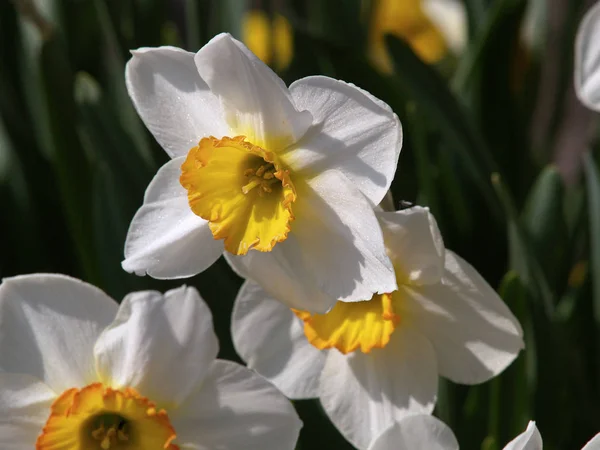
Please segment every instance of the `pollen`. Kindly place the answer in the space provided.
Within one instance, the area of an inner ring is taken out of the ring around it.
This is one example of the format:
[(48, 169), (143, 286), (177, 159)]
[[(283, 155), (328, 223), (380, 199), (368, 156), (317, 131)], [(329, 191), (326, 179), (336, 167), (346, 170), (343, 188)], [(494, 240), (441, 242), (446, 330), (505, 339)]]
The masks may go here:
[(134, 389), (116, 390), (104, 386), (99, 382), (80, 389), (73, 388), (64, 392), (54, 403), (51, 408), (49, 418), (36, 442), (36, 450), (171, 450), (179, 450), (178, 446), (172, 443), (176, 435), (165, 410), (159, 409), (148, 399), (139, 395)]
[(291, 222), (295, 219), (291, 207), (297, 195), (290, 173), (282, 164), (274, 153), (246, 141), (244, 135), (232, 138), (226, 137), (219, 139), (212, 137), (202, 139), (197, 146), (192, 148), (181, 168), (180, 184), (187, 190), (189, 206), (194, 213), (209, 222), (209, 226), (215, 239), (223, 239), (226, 251), (236, 255), (243, 255), (252, 249), (264, 252), (271, 251), (276, 244), (285, 240), (291, 228)]
[(338, 301), (330, 311), (324, 314), (311, 314), (305, 311), (293, 310), (296, 315), (304, 321), (304, 332), (309, 342), (317, 348), (322, 349), (335, 348), (345, 354), (359, 350), (364, 353), (368, 353), (374, 348), (384, 348), (388, 343), (393, 332), (400, 322), (400, 317), (396, 310), (395, 305), (398, 301), (398, 292), (393, 293), (377, 294), (367, 301), (355, 302), (344, 302)]

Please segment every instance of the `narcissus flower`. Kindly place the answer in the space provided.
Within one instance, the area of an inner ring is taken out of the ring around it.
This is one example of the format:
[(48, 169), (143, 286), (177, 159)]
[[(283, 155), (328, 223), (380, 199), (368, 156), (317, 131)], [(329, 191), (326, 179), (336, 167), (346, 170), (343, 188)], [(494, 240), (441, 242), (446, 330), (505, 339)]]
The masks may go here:
[(87, 450), (270, 449), (294, 449), (301, 423), (289, 401), (269, 383), (247, 368), (232, 362), (217, 360), (218, 343), (213, 330), (210, 310), (194, 289), (184, 287), (162, 294), (150, 291), (133, 293), (125, 297), (120, 307), (98, 288), (68, 277), (38, 274), (5, 279), (0, 287), (0, 445), (3, 450)]
[(388, 253), (395, 267), (398, 289), (356, 303), (338, 302), (327, 314), (314, 314), (287, 308), (252, 281), (246, 281), (236, 299), (232, 321), (232, 331), (236, 349), (249, 366), (274, 383), (282, 392), (294, 399), (319, 397), (324, 408), (333, 423), (348, 440), (359, 449), (366, 449), (374, 438), (394, 422), (409, 414), (431, 413), (436, 402), (438, 374), (458, 383), (473, 384), (483, 382), (497, 375), (511, 363), (523, 347), (522, 331), (518, 322), (495, 292), (471, 266), (455, 254), (445, 249), (435, 221), (426, 208), (415, 207), (404, 211), (376, 213), (383, 230)]
[(369, 56), (372, 62), (382, 71), (386, 73), (391, 73), (393, 68), (391, 58), (387, 51), (384, 39), (386, 34), (390, 34), (406, 40), (411, 46), (415, 53), (425, 62), (432, 63), (439, 61), (447, 54), (448, 48), (443, 35), (424, 10), (424, 0), (376, 0), (374, 3), (371, 24), (369, 30)]
[(242, 37), (244, 42), (253, 53), (265, 63), (280, 71), (288, 67), (293, 57), (293, 31), (291, 25), (285, 17), (277, 13), (271, 19), (267, 13), (261, 10), (253, 9), (244, 14), (242, 25)]
[(581, 102), (589, 108), (594, 110), (600, 112), (600, 2), (597, 2), (586, 14), (582, 21), (577, 34), (575, 49), (575, 69), (574, 80), (576, 93)]
[(236, 270), (260, 283), (269, 281), (271, 295), (293, 292), (285, 298), (292, 307), (324, 312), (339, 298), (351, 301), (396, 289), (394, 275), (372, 207), (382, 200), (394, 176), (402, 139), (400, 121), (387, 105), (351, 84), (319, 76), (300, 79), (287, 88), (281, 80), (240, 42), (221, 33), (195, 54), (171, 47), (136, 49), (126, 68), (127, 88), (141, 118), (172, 159), (158, 171), (146, 192), (144, 203), (132, 221), (125, 246), (124, 270), (160, 278), (189, 277), (206, 269), (225, 251)]
[[(439, 420), (431, 416), (423, 415), (414, 415), (401, 420), (388, 428), (374, 441), (368, 450), (458, 450), (459, 446), (454, 435), (449, 427)], [(543, 450), (542, 438), (534, 422), (530, 421), (526, 430), (506, 445), (502, 450)], [(584, 446), (581, 450), (600, 450), (600, 434), (598, 434)]]

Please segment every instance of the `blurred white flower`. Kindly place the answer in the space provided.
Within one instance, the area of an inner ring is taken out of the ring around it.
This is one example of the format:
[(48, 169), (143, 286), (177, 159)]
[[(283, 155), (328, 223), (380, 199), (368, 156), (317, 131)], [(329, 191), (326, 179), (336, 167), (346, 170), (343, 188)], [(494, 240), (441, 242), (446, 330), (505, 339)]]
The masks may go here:
[(236, 270), (260, 283), (270, 280), (271, 295), (294, 292), (285, 298), (291, 306), (324, 313), (340, 298), (351, 301), (395, 289), (394, 275), (372, 207), (380, 202), (393, 180), (402, 141), (401, 124), (389, 106), (353, 85), (318, 75), (295, 81), (288, 90), (283, 81), (241, 43), (226, 34), (217, 35), (196, 54), (170, 47), (136, 49), (126, 68), (127, 88), (141, 118), (172, 159), (158, 171), (146, 192), (144, 203), (132, 221), (127, 237), (123, 269), (160, 278), (189, 277), (206, 269), (225, 251)]
[(2, 450), (87, 450), (128, 449), (132, 450), (223, 449), (294, 449), (301, 424), (290, 402), (270, 384), (250, 370), (232, 362), (217, 360), (218, 342), (213, 330), (210, 310), (193, 288), (182, 287), (163, 294), (154, 291), (138, 292), (126, 296), (120, 307), (98, 288), (65, 276), (37, 274), (5, 279), (0, 287), (0, 441)]
[[(459, 446), (453, 433), (449, 427), (434, 417), (426, 415), (413, 415), (405, 418), (393, 424), (374, 440), (368, 450), (458, 450)], [(530, 421), (525, 431), (519, 435), (505, 446), (502, 450), (543, 450), (543, 444), (541, 436), (534, 422)], [(598, 434), (585, 445), (581, 450), (600, 450), (600, 434)]]
[(576, 39), (575, 49), (574, 76), (575, 90), (578, 97), (584, 105), (593, 110), (600, 112), (600, 2), (597, 2), (585, 15), (579, 27)]
[(471, 266), (455, 254), (445, 249), (435, 221), (426, 208), (416, 207), (402, 211), (377, 213), (383, 232), (388, 254), (394, 265), (399, 286), (397, 290), (357, 303), (338, 302), (328, 314), (316, 315), (289, 309), (272, 298), (259, 285), (247, 280), (236, 298), (232, 321), (232, 332), (236, 349), (247, 364), (275, 384), (283, 393), (294, 399), (318, 397), (331, 420), (344, 436), (359, 449), (366, 449), (375, 437), (394, 422), (409, 414), (432, 412), (436, 401), (438, 374), (458, 383), (472, 384), (483, 382), (497, 375), (511, 363), (523, 347), (522, 331), (518, 322), (495, 292)]
[[(460, 0), (421, 0), (423, 10), (428, 17), (436, 26), (442, 34), (446, 42), (452, 51), (457, 54), (461, 54), (464, 50), (467, 44), (468, 36), (468, 28), (467, 13), (464, 2)], [(523, 24), (520, 31), (520, 38), (525, 47), (530, 50), (536, 46), (539, 39), (540, 27), (544, 22), (546, 5), (544, 0), (532, 0), (528, 2), (526, 11), (523, 20)]]
[(422, 0), (422, 7), (425, 13), (433, 23), (437, 26), (451, 50), (457, 54), (461, 54), (466, 45), (467, 39), (467, 20), (465, 7), (463, 1), (451, 0)]

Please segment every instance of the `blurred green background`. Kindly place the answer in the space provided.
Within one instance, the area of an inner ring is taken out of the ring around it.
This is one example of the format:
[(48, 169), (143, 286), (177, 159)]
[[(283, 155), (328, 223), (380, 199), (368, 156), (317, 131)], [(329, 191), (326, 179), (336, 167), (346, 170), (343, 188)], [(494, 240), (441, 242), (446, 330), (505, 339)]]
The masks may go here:
[[(166, 290), (182, 282), (162, 282), (126, 274), (120, 267), (127, 228), (155, 171), (168, 159), (139, 120), (126, 93), (123, 68), (132, 47), (173, 45), (196, 51), (218, 32), (226, 31), (243, 40), (288, 83), (306, 75), (323, 74), (357, 84), (388, 103), (403, 122), (405, 141), (392, 191), (395, 205), (407, 201), (429, 206), (436, 217), (448, 247), (469, 260), (499, 292), (523, 324), (527, 348), (501, 376), (480, 386), (464, 387), (440, 380), (440, 398), (435, 414), (453, 428), (463, 449), (498, 449), (526, 428), (528, 419), (536, 420), (547, 449), (578, 449), (600, 429), (600, 177), (593, 149), (598, 147), (598, 117), (578, 104), (572, 89), (573, 43), (578, 24), (590, 1), (571, 0), (456, 0), (466, 19), (451, 30), (465, 38), (460, 46), (425, 11), (426, 0), (35, 0), (0, 0), (0, 276), (43, 271), (66, 273), (96, 284), (118, 300), (131, 290), (150, 289)], [(213, 310), (223, 358), (237, 360), (228, 330), (232, 303), (241, 282), (223, 260), (185, 283), (196, 286)], [(329, 423), (316, 401), (295, 402), (305, 424), (298, 447), (302, 449), (352, 449)]]

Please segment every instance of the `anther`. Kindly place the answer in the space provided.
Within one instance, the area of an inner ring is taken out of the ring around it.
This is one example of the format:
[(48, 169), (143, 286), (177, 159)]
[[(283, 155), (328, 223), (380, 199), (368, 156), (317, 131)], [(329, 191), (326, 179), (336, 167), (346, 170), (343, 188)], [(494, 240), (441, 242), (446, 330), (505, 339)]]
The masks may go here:
[(256, 176), (258, 177), (262, 177), (265, 172), (267, 168), (265, 165), (261, 165), (256, 171)]
[(105, 429), (104, 424), (100, 424), (102, 425), (97, 429), (91, 432), (92, 436), (95, 440), (100, 440), (105, 434)]
[(271, 193), (272, 191), (272, 190), (269, 185), (270, 183), (266, 182), (268, 181), (263, 181), (262, 183), (261, 181), (261, 186), (262, 190), (268, 193)]
[(128, 435), (122, 430), (118, 430), (117, 432), (117, 436), (119, 441), (128, 441), (129, 439)]
[(261, 179), (257, 177), (253, 177), (247, 184), (242, 187), (242, 191), (244, 194), (248, 194), (251, 190), (260, 185), (261, 185), (262, 181)]
[(255, 175), (256, 172), (255, 169), (249, 168), (244, 171), (244, 175), (247, 177)]

